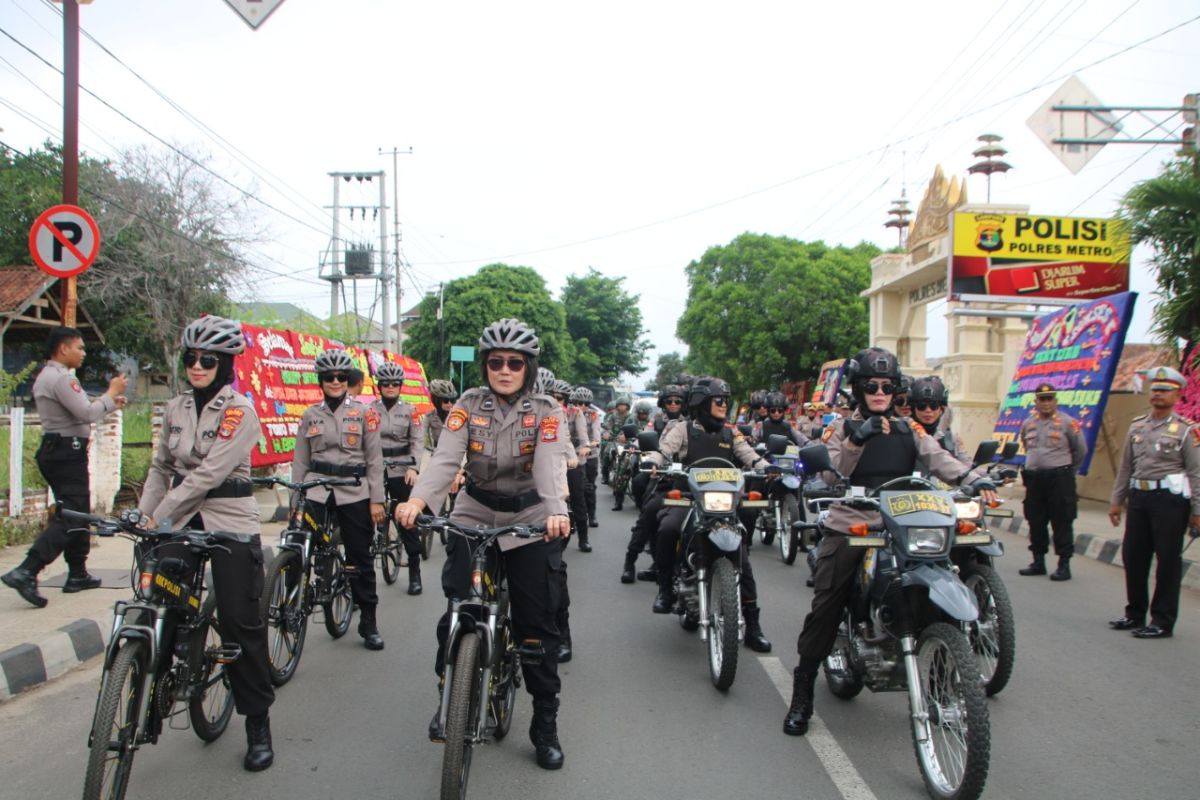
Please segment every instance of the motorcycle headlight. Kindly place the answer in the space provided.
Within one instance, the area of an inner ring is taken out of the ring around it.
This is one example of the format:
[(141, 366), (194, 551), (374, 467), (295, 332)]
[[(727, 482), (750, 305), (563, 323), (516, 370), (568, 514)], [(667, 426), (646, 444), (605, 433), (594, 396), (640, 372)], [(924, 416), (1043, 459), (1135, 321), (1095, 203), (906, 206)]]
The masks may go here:
[(729, 512), (733, 510), (733, 492), (705, 492), (703, 495), (703, 509), (707, 512), (712, 512), (716, 513)]
[(910, 554), (924, 554), (939, 553), (945, 549), (947, 541), (947, 528), (910, 528), (908, 532), (908, 542), (907, 549)]
[(972, 520), (977, 519), (981, 516), (982, 509), (978, 500), (971, 500), (969, 501), (960, 501), (955, 503), (957, 518), (960, 519)]

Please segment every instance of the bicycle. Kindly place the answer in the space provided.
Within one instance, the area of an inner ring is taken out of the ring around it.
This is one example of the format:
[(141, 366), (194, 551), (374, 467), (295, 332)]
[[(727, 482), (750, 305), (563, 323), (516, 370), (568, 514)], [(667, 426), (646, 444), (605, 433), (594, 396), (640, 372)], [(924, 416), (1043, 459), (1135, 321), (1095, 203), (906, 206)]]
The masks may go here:
[(354, 606), (349, 581), (345, 573), (345, 559), (340, 549), (340, 536), (334, 514), (326, 514), (320, 524), (309, 511), (306, 493), (314, 487), (360, 486), (360, 478), (322, 478), (296, 483), (271, 477), (252, 479), (258, 485), (280, 485), (292, 491), (288, 528), (281, 532), (278, 553), (267, 568), (262, 599), (262, 615), (268, 627), (268, 658), (271, 683), (277, 687), (286, 684), (294, 675), (303, 651), (309, 618), (318, 605), (322, 608), (325, 628), (333, 639), (341, 638), (349, 629)]
[(125, 796), (136, 751), (145, 744), (156, 744), (164, 724), (186, 711), (193, 730), (205, 743), (215, 741), (226, 729), (234, 709), (230, 680), (224, 668), (241, 656), (241, 645), (222, 643), (217, 623), (215, 593), (205, 593), (205, 570), (213, 550), (229, 551), (224, 542), (243, 542), (237, 534), (181, 530), (149, 530), (138, 527), (144, 517), (137, 511), (125, 512), (118, 520), (62, 509), (60, 515), (108, 538), (119, 534), (134, 541), (134, 567), (131, 576), (134, 599), (116, 601), (111, 639), (105, 651), (101, 680), (88, 741), (89, 753), (83, 793), (84, 800), (119, 800)]
[(418, 528), (461, 535), (469, 546), (472, 564), (470, 597), (450, 602), (450, 621), (443, 661), (444, 690), (439, 715), (440, 741), (444, 742), (440, 798), (444, 800), (463, 800), (466, 795), (472, 751), (476, 745), (501, 741), (510, 730), (523, 661), (535, 665), (545, 656), (541, 643), (531, 640), (518, 645), (513, 642), (507, 582), (497, 540), (506, 535), (529, 539), (542, 537), (546, 529), (539, 525), (512, 525), (494, 528), (469, 528), (444, 518), (421, 515), (417, 517)]
[[(399, 529), (392, 515), (397, 503), (389, 496), (386, 503), (387, 512), (383, 523), (376, 527), (371, 546), (371, 556), (380, 560), (380, 568), (385, 582), (392, 586), (398, 578), (400, 567), (404, 565), (402, 557), (402, 545)], [(396, 470), (402, 473), (411, 465), (403, 464), (397, 461), (385, 460), (384, 465), (387, 471)], [(429, 542), (422, 536), (422, 558), (429, 559)]]

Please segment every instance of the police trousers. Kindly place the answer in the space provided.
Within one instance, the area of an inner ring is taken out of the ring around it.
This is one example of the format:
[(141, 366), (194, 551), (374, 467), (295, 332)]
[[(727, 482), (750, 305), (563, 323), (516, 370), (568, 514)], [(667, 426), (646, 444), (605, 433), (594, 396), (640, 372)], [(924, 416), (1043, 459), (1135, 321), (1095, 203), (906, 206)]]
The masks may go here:
[[(409, 498), (412, 487), (406, 483), (403, 477), (389, 476), (386, 481), (388, 500), (386, 511), (389, 519), (394, 519), (393, 513), (396, 505), (406, 502)], [(411, 528), (400, 528), (400, 539), (411, 564), (414, 560), (419, 563), (422, 549), (418, 531)]]
[(336, 514), (346, 558), (346, 575), (349, 580), (354, 601), (360, 608), (362, 620), (374, 622), (378, 600), (376, 589), (376, 577), (371, 549), (375, 529), (370, 516), (369, 500), (365, 499), (344, 505), (335, 505), (332, 492), (327, 504), (310, 504), (309, 508), (319, 524), (323, 524), (327, 514)]
[[(673, 506), (664, 506), (658, 517), (659, 522), (655, 542), (655, 565), (661, 586), (670, 581), (674, 573), (675, 560), (684, 522), (690, 509), (685, 507)], [(757, 606), (757, 587), (746, 544), (744, 535), (740, 547), (740, 592), (742, 605)], [(740, 520), (746, 510), (757, 514), (757, 509), (739, 509), (737, 513)]]
[(814, 572), (814, 593), (811, 609), (805, 620), (797, 642), (797, 650), (803, 662), (818, 663), (831, 653), (865, 549), (848, 547), (847, 536), (832, 531), (823, 537), (817, 552), (816, 566)]
[(1074, 552), (1073, 522), (1077, 514), (1076, 478), (1074, 469), (1070, 466), (1057, 469), (1023, 471), (1023, 479), (1026, 493), (1023, 506), (1025, 518), (1029, 526), (1030, 536), (1029, 550), (1038, 556), (1048, 553), (1050, 541), (1047, 525), (1052, 527), (1055, 554), (1062, 558), (1070, 558)]
[[(1128, 512), (1122, 549), (1127, 593), (1126, 617), (1136, 620), (1144, 620), (1148, 609), (1152, 623), (1170, 631), (1177, 620), (1182, 573), (1182, 546), (1190, 515), (1190, 500), (1162, 489), (1151, 491), (1131, 490), (1129, 497)], [(1154, 595), (1150, 599), (1148, 587), (1151, 558), (1157, 559)]]
[[(90, 513), (90, 486), (86, 439), (71, 437), (43, 437), (35, 456), (39, 470), (54, 494), (55, 499), (63, 508), (84, 513)], [(53, 516), (47, 526), (37, 538), (28, 552), (28, 559), (37, 562), (38, 570), (52, 562), (62, 553), (72, 576), (86, 573), (86, 560), (90, 550), (90, 535), (85, 531), (70, 533), (72, 526), (58, 516)]]

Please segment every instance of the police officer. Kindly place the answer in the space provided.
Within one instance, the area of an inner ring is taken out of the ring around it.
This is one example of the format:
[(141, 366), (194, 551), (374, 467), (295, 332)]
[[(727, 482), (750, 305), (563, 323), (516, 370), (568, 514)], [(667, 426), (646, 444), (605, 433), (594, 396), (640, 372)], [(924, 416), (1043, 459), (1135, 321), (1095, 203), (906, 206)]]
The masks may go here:
[[(90, 514), (90, 486), (87, 451), (91, 424), (124, 405), (127, 380), (122, 374), (112, 378), (105, 394), (90, 402), (73, 371), (82, 365), (86, 352), (81, 332), (73, 328), (55, 327), (49, 333), (45, 350), (46, 364), (33, 384), (33, 397), (45, 431), (35, 457), (39, 469), (61, 507)], [(37, 574), (62, 553), (68, 567), (68, 577), (62, 590), (66, 594), (100, 587), (101, 580), (87, 573), (86, 561), (90, 548), (90, 535), (68, 533), (69, 526), (56, 515), (36, 540), (19, 566), (0, 577), (0, 581), (17, 591), (23, 599), (39, 608), (46, 607), (48, 600), (38, 592)]]
[(588, 539), (588, 517), (585, 493), (585, 464), (590, 453), (590, 434), (587, 421), (581, 410), (568, 401), (573, 388), (567, 381), (559, 379), (554, 381), (550, 394), (562, 407), (566, 418), (569, 443), (571, 450), (568, 454), (567, 475), (570, 515), (579, 550), (583, 552), (593, 552)]
[[(385, 468), (385, 482), (388, 499), (393, 504), (406, 501), (418, 475), (416, 456), (422, 445), (421, 417), (417, 416), (413, 406), (398, 399), (406, 376), (403, 367), (392, 362), (385, 362), (376, 371), (375, 382), (381, 396), (370, 405), (380, 419), (379, 436)], [(400, 529), (401, 541), (408, 558), (409, 582), (408, 595), (419, 595), (423, 590), (420, 567), (422, 548), (418, 533), (412, 529)]]
[(588, 451), (584, 463), (584, 494), (588, 528), (599, 527), (596, 511), (596, 484), (599, 473), (599, 447), (601, 439), (600, 414), (592, 405), (593, 395), (590, 389), (580, 386), (573, 389), (568, 399), (581, 413), (586, 423), (588, 443)]
[[(703, 458), (721, 458), (751, 469), (766, 464), (746, 442), (744, 436), (727, 425), (730, 390), (724, 379), (706, 376), (695, 381), (689, 390), (688, 399), (690, 420), (669, 429), (660, 442), (659, 451), (645, 454), (646, 461), (658, 468), (678, 461), (685, 466)], [(670, 613), (676, 600), (672, 584), (677, 544), (690, 508), (672, 507), (660, 515), (655, 542), (655, 562), (659, 591), (652, 607), (653, 613)], [(744, 538), (740, 550), (740, 581), (741, 599), (746, 626), (744, 644), (758, 652), (770, 652), (771, 644), (762, 632), (756, 584)], [(739, 508), (738, 517), (747, 531), (752, 527), (756, 510)]]
[(788, 407), (787, 397), (781, 392), (773, 391), (767, 393), (765, 400), (767, 409), (767, 417), (756, 425), (754, 431), (754, 439), (759, 442), (767, 442), (770, 435), (781, 435), (786, 437), (795, 444), (802, 447), (808, 444), (810, 440), (799, 430), (788, 422), (785, 417)]
[(1059, 559), (1057, 569), (1050, 577), (1052, 581), (1065, 581), (1071, 578), (1069, 563), (1074, 551), (1073, 524), (1077, 511), (1077, 500), (1075, 476), (1086, 455), (1086, 446), (1079, 423), (1068, 415), (1057, 410), (1056, 387), (1049, 382), (1039, 384), (1035, 391), (1035, 411), (1024, 421), (1018, 435), (1027, 454), (1022, 477), (1025, 485), (1024, 514), (1030, 530), (1030, 549), (1034, 558), (1029, 566), (1019, 571), (1022, 576), (1046, 575), (1045, 555), (1049, 547), (1048, 523), (1052, 526), (1055, 552)]
[(187, 325), (182, 335), (183, 363), (191, 390), (175, 397), (166, 405), (163, 427), (140, 500), (147, 528), (160, 524), (234, 533), (240, 541), (227, 543), (210, 554), (217, 609), (217, 619), (223, 641), (240, 645), (242, 654), (227, 667), (237, 711), (245, 716), (248, 748), (243, 767), (251, 772), (266, 769), (274, 762), (268, 711), (275, 698), (269, 675), (267, 629), (259, 607), (264, 581), (259, 508), (250, 483), (250, 457), (262, 433), (252, 401), (232, 389), (234, 356), (245, 350), (240, 322), (207, 315)]
[(371, 547), (375, 527), (383, 521), (385, 496), (383, 458), (380, 437), (381, 418), (378, 412), (348, 396), (348, 382), (355, 363), (344, 349), (328, 349), (318, 355), (314, 363), (324, 400), (306, 409), (300, 420), (292, 468), (293, 480), (298, 483), (314, 477), (348, 478), (355, 477), (363, 479), (359, 486), (316, 487), (308, 492), (308, 508), (321, 524), (326, 514), (336, 513), (347, 558), (345, 569), (355, 602), (361, 611), (358, 632), (368, 650), (379, 651), (385, 646), (378, 629), (376, 579)]
[(449, 380), (441, 379), (433, 379), (429, 384), (431, 399), (434, 408), (427, 412), (422, 419), (422, 424), (424, 431), (424, 445), (427, 451), (431, 453), (435, 451), (447, 416), (459, 394)]
[[(1177, 617), (1182, 569), (1182, 542), (1187, 528), (1200, 529), (1200, 429), (1191, 421), (1173, 412), (1187, 379), (1175, 369), (1166, 366), (1149, 369), (1151, 413), (1135, 418), (1127, 435), (1111, 498), (1109, 517), (1114, 528), (1120, 524), (1123, 508), (1128, 501), (1128, 513), (1122, 550), (1126, 580), (1127, 602), (1124, 616), (1108, 623), (1116, 630), (1130, 630), (1137, 639), (1171, 638)], [(1147, 595), (1151, 557), (1157, 560), (1153, 600)], [(1150, 625), (1144, 625), (1147, 609), (1150, 614)]]
[[(458, 523), (488, 527), (545, 522), (547, 531), (543, 541), (503, 539), (514, 629), (519, 640), (541, 640), (545, 654), (540, 664), (521, 664), (526, 687), (534, 701), (530, 733), (539, 766), (549, 770), (561, 768), (564, 758), (557, 734), (560, 683), (557, 667), (559, 636), (556, 620), (559, 603), (561, 548), (556, 539), (569, 535), (570, 525), (562, 487), (564, 415), (552, 398), (532, 392), (540, 349), (537, 335), (524, 323), (514, 319), (502, 319), (486, 327), (479, 341), (481, 368), (488, 385), (465, 392), (449, 415), (434, 459), (419, 477), (408, 502), (396, 507), (396, 519), (401, 525), (411, 526), (420, 512), (437, 508), (464, 456), (467, 484), (450, 517)], [(468, 547), (457, 537), (451, 537), (443, 573), (443, 588), (448, 598), (468, 596), (470, 576)], [(439, 623), (437, 668), (440, 676), (449, 617), (445, 615)], [(431, 738), (440, 737), (436, 713), (430, 727)]]
[(928, 435), (932, 436), (944, 449), (968, 467), (973, 466), (973, 459), (966, 451), (960, 438), (951, 429), (944, 419), (949, 400), (949, 393), (940, 378), (932, 376), (915, 379), (910, 386), (909, 402), (913, 421), (920, 425)]
[(820, 416), (820, 410), (817, 403), (805, 402), (802, 407), (803, 413), (803, 418), (799, 420), (798, 430), (803, 434), (811, 441), (819, 439), (823, 431), (824, 427), (823, 422)]
[[(916, 467), (954, 485), (970, 480), (986, 502), (995, 499), (994, 485), (984, 477), (983, 469), (973, 472), (946, 451), (920, 427), (892, 415), (891, 400), (900, 387), (901, 376), (896, 355), (880, 348), (867, 348), (846, 363), (845, 374), (858, 408), (849, 420), (834, 422), (823, 435), (833, 467), (848, 477), (852, 486), (874, 489), (889, 480), (914, 473)], [(847, 546), (846, 539), (852, 523), (880, 524), (880, 513), (835, 504), (830, 507), (825, 534), (819, 546), (814, 581), (814, 598), (796, 645), (801, 660), (794, 671), (793, 696), (782, 728), (787, 735), (805, 735), (813, 712), (813, 694), (818, 667), (830, 653), (864, 550)], [(838, 479), (830, 472), (823, 477), (831, 484)]]
[(613, 458), (614, 448), (621, 429), (627, 420), (630, 412), (631, 402), (629, 397), (624, 395), (617, 398), (612, 409), (605, 417), (602, 424), (602, 449), (601, 460), (602, 479), (605, 484), (610, 483), (610, 477), (613, 466)]
[(910, 377), (902, 374), (900, 378), (900, 387), (893, 399), (892, 405), (897, 417), (910, 418), (913, 416), (913, 411), (910, 401), (910, 394), (912, 382)]

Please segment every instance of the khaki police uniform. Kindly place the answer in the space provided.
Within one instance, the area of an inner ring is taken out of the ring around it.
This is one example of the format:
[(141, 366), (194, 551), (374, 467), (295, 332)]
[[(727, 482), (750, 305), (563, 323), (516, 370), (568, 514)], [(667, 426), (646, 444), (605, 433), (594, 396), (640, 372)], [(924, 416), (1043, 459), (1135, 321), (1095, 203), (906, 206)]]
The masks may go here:
[[(873, 488), (889, 479), (909, 475), (917, 468), (951, 485), (972, 481), (985, 476), (984, 468), (971, 470), (947, 451), (919, 425), (905, 419), (891, 418), (891, 434), (877, 434), (859, 446), (849, 439), (851, 427), (865, 422), (861, 413), (856, 410), (849, 420), (835, 420), (823, 435), (832, 465), (855, 485), (873, 484), (867, 488)], [(830, 653), (864, 550), (846, 546), (851, 524), (863, 522), (875, 527), (883, 523), (881, 514), (874, 510), (852, 508), (834, 503), (829, 510), (826, 532), (819, 545), (814, 573), (814, 597), (797, 642), (797, 649), (804, 664), (817, 664)], [(868, 449), (874, 450), (881, 447), (900, 448), (903, 464), (893, 465), (888, 474), (870, 474), (870, 459), (863, 458)], [(830, 485), (838, 484), (838, 477), (832, 472), (824, 472), (820, 477)]]
[[(562, 474), (565, 467), (564, 440), (570, 439), (561, 405), (548, 395), (521, 393), (510, 406), (486, 387), (465, 391), (449, 413), (434, 456), (413, 487), (411, 498), (422, 501), (433, 514), (440, 508), (450, 485), (462, 464), (468, 479), (456, 502), (450, 517), (460, 524), (485, 527), (544, 523), (549, 515), (568, 515)], [(560, 639), (556, 619), (560, 598), (561, 545), (554, 541), (501, 537), (499, 544), (505, 554), (514, 629), (518, 640), (541, 639), (546, 654), (540, 665), (522, 664), (527, 690), (536, 698), (548, 698), (558, 694), (557, 653)], [(470, 562), (467, 544), (457, 535), (447, 541), (447, 559), (443, 571), (443, 589), (448, 599), (469, 597)], [(439, 621), (437, 669), (441, 671), (449, 615)]]
[[(415, 407), (398, 399), (389, 408), (381, 397), (369, 406), (379, 415), (380, 423), (379, 432), (385, 471), (385, 484), (389, 501), (387, 511), (389, 515), (396, 504), (407, 501), (412, 487), (404, 480), (408, 469), (417, 469), (417, 456), (421, 453), (425, 439), (422, 427), (422, 417), (416, 414)], [(410, 573), (415, 572), (419, 575), (419, 563), (422, 550), (419, 536), (415, 530), (402, 529), (400, 535), (403, 546), (409, 560)], [(412, 569), (415, 562), (417, 569)]]
[[(92, 424), (102, 419), (117, 408), (115, 401), (107, 393), (93, 401), (87, 397), (74, 373), (58, 361), (48, 360), (33, 384), (32, 393), (44, 432), (35, 457), (39, 470), (54, 493), (55, 500), (64, 508), (90, 514), (90, 483), (87, 449)], [(86, 561), (90, 548), (90, 536), (70, 533), (66, 522), (55, 515), (30, 548), (27, 560), (37, 562), (36, 572), (62, 554), (72, 575), (86, 575)]]
[(1057, 411), (1050, 418), (1044, 418), (1035, 411), (1023, 423), (1018, 435), (1026, 453), (1023, 476), (1026, 492), (1023, 505), (1025, 517), (1030, 529), (1030, 549), (1036, 561), (1048, 552), (1050, 540), (1047, 524), (1052, 527), (1055, 554), (1060, 558), (1070, 558), (1074, 552), (1073, 522), (1077, 514), (1076, 473), (1086, 456), (1087, 448), (1079, 423), (1067, 414)]
[(212, 550), (211, 563), (217, 608), (217, 618), (223, 641), (242, 646), (242, 655), (228, 667), (237, 712), (252, 718), (266, 713), (275, 698), (269, 675), (267, 631), (260, 609), (264, 572), (259, 508), (250, 484), (250, 457), (261, 436), (261, 428), (252, 403), (227, 385), (221, 388), (197, 414), (195, 395), (190, 391), (176, 396), (166, 406), (162, 431), (138, 505), (159, 524), (170, 527), (186, 526), (237, 535), (241, 542), (225, 544), (228, 551)]
[[(1122, 553), (1125, 569), (1127, 597), (1126, 618), (1142, 622), (1149, 610), (1151, 623), (1171, 632), (1177, 618), (1182, 568), (1182, 544), (1190, 516), (1200, 515), (1200, 427), (1187, 418), (1173, 413), (1161, 420), (1146, 415), (1135, 418), (1127, 434), (1111, 498), (1111, 506), (1128, 506)], [(1157, 558), (1153, 599), (1149, 598), (1148, 585), (1151, 557)]]
[(581, 548), (587, 546), (588, 530), (588, 516), (585, 493), (586, 489), (585, 463), (588, 457), (583, 451), (591, 447), (591, 439), (585, 414), (578, 407), (569, 405), (564, 408), (569, 435), (570, 457), (567, 463), (566, 477), (571, 520), (575, 532), (579, 537), (579, 544)]
[(600, 464), (600, 446), (602, 438), (600, 412), (592, 406), (581, 409), (587, 422), (590, 451), (584, 465), (585, 473), (585, 501), (589, 527), (598, 526), (596, 508), (596, 485), (599, 474)]
[(359, 486), (315, 487), (307, 492), (309, 511), (321, 522), (331, 510), (337, 514), (347, 558), (346, 568), (355, 602), (361, 607), (363, 622), (374, 622), (376, 601), (374, 558), (370, 552), (375, 529), (368, 504), (384, 504), (385, 498), (383, 457), (380, 439), (381, 418), (375, 410), (347, 396), (333, 411), (325, 401), (310, 406), (302, 415), (296, 439), (292, 469), (293, 481), (297, 483), (318, 478), (341, 478), (360, 477)]

